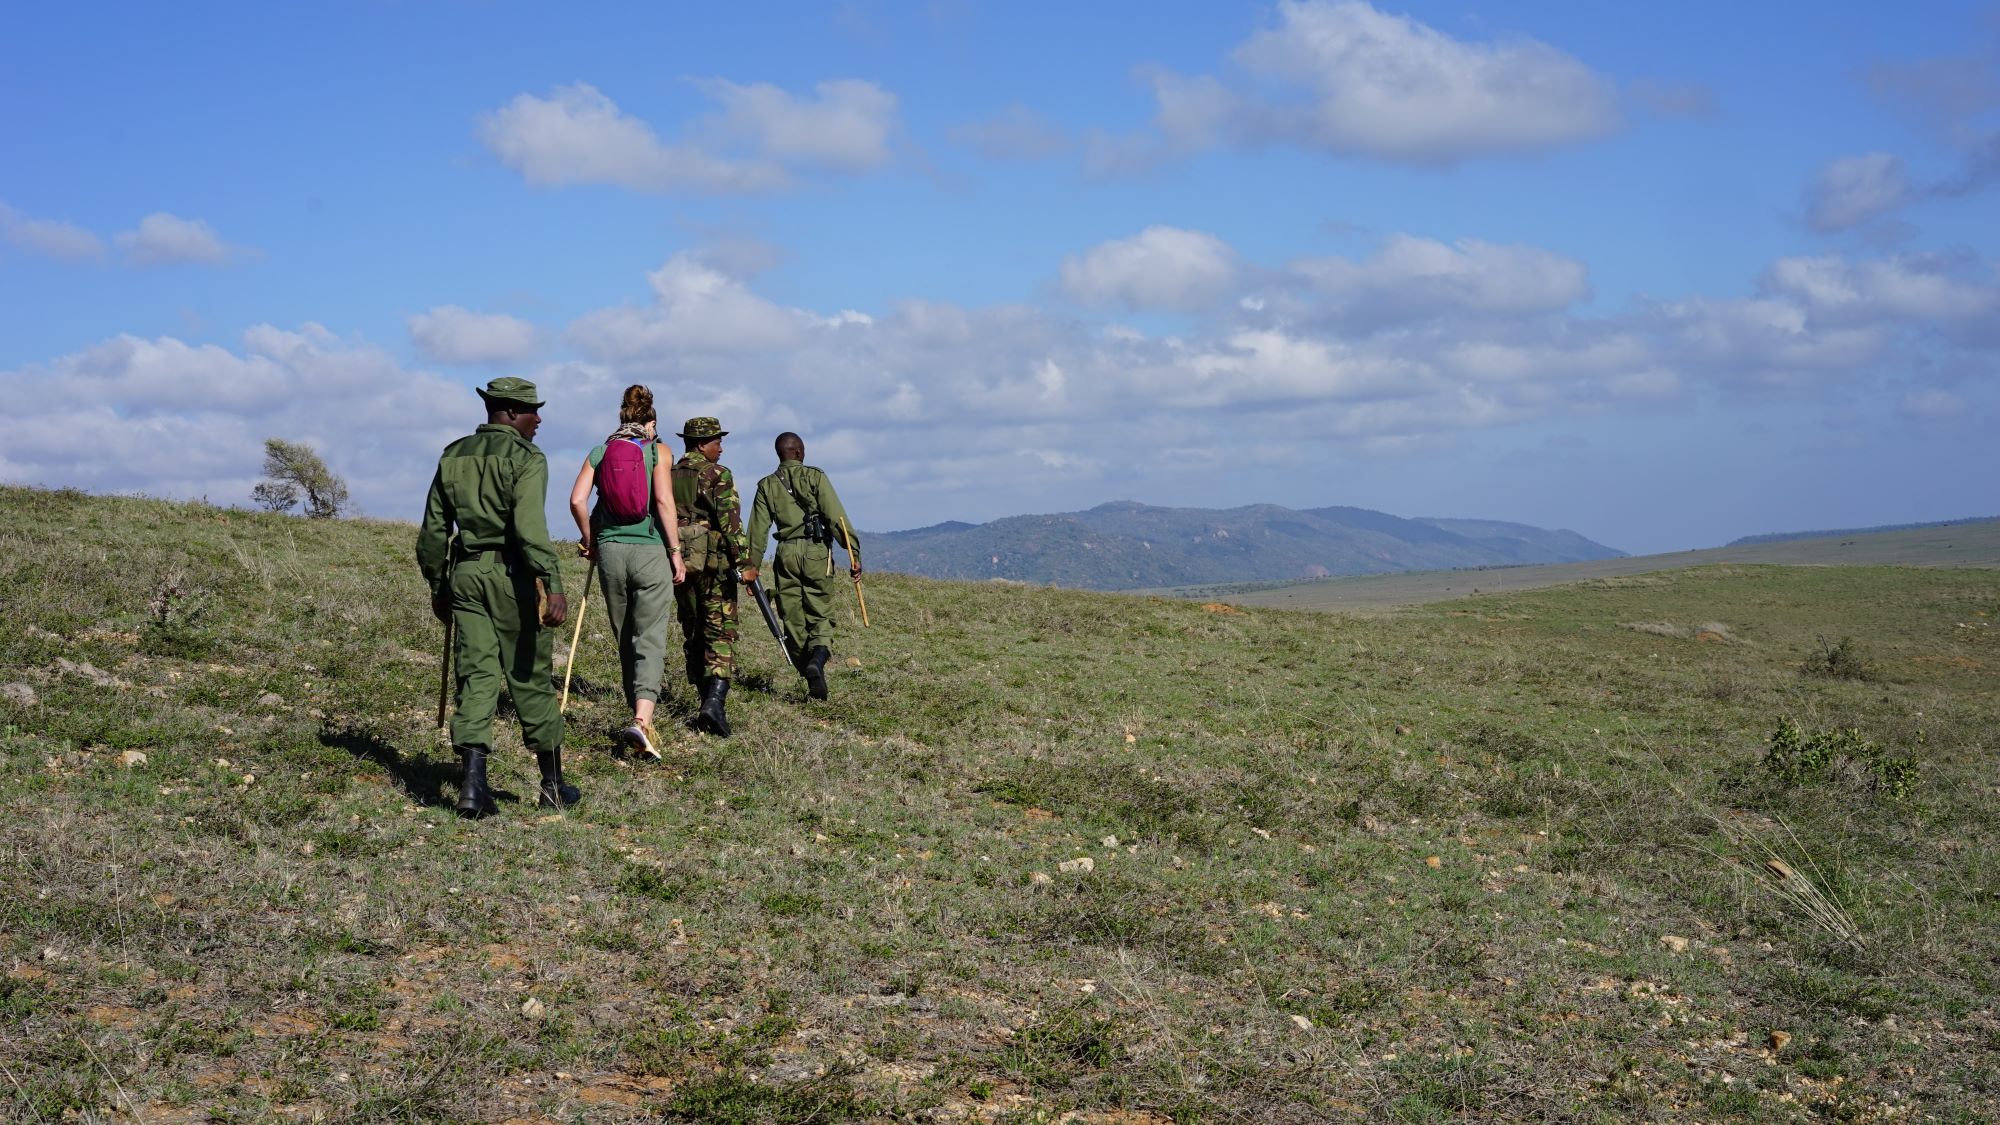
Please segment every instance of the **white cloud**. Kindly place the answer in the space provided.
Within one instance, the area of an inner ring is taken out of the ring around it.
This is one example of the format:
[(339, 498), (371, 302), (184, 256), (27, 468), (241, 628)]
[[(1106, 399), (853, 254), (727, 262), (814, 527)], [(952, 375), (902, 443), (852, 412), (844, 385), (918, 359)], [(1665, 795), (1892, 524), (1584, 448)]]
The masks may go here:
[(242, 249), (225, 243), (205, 220), (180, 217), (166, 212), (156, 212), (143, 218), (135, 230), (118, 233), (114, 240), (129, 264), (142, 267), (188, 264), (223, 265), (246, 252)]
[(1235, 253), (1223, 240), (1205, 232), (1155, 225), (1125, 239), (1109, 241), (1064, 261), (1059, 281), (1063, 291), (1075, 300), (1098, 306), (1120, 305), (1137, 310), (1197, 311), (1214, 306), (1235, 283), (1239, 269)]
[(524, 93), (480, 119), (479, 138), (506, 165), (532, 185), (550, 187), (607, 183), (647, 192), (696, 191), (723, 193), (765, 190), (782, 186), (789, 178), (781, 167), (768, 162), (746, 162), (716, 156), (691, 146), (664, 144), (647, 123), (622, 113), (613, 101), (588, 84), (579, 83), (556, 88), (547, 99)]
[(566, 336), (573, 345), (597, 361), (671, 367), (690, 353), (731, 354), (777, 351), (793, 346), (800, 335), (821, 318), (774, 304), (752, 293), (744, 283), (690, 253), (677, 254), (648, 277), (656, 300), (650, 307), (628, 306), (600, 310), (581, 317), (571, 325)]
[(1330, 150), (1418, 163), (1447, 163), (1470, 156), (1537, 150), (1599, 137), (1619, 127), (1620, 117), (1612, 84), (1571, 55), (1525, 37), (1489, 44), (1460, 41), (1407, 17), (1384, 13), (1359, 0), (1332, 3), (1286, 0), (1279, 5), (1280, 26), (1257, 33), (1236, 51), (1237, 60), (1259, 78), (1296, 82), (1311, 95), (1304, 107), (1272, 106), (1273, 129), (1301, 143)]
[(1069, 137), (1061, 128), (1027, 106), (1015, 102), (990, 119), (961, 124), (948, 129), (947, 136), (953, 143), (970, 146), (988, 158), (996, 160), (1036, 160), (1054, 156), (1069, 147)]
[(865, 80), (841, 80), (822, 82), (815, 87), (816, 98), (799, 98), (770, 83), (740, 84), (714, 78), (700, 85), (723, 106), (723, 112), (713, 126), (723, 135), (739, 141), (773, 159), (849, 172), (867, 171), (890, 162), (890, 140), (898, 121), (896, 96)]
[(1614, 83), (1579, 60), (1550, 45), (1520, 36), (1488, 43), (1459, 40), (1408, 17), (1386, 13), (1361, 0), (1280, 0), (1277, 24), (1254, 34), (1231, 54), (1248, 81), (1232, 84), (1208, 75), (1188, 77), (1157, 69), (1141, 71), (1155, 98), (1156, 112), (1150, 135), (1094, 138), (1089, 165), (1097, 172), (1132, 171), (1174, 156), (1226, 144), (1250, 147), (1278, 144), (1415, 165), (1446, 165), (1471, 158), (1532, 152), (1600, 138), (1623, 124)]
[(1766, 271), (1763, 283), (1768, 290), (1798, 298), (1818, 314), (1845, 321), (1894, 320), (1950, 322), (1966, 321), (2000, 314), (2000, 287), (1952, 275), (1947, 263), (1914, 256), (1852, 262), (1838, 255), (1781, 258)]
[(445, 305), (407, 318), (407, 328), (418, 353), (435, 362), (454, 364), (495, 364), (516, 362), (534, 354), (540, 347), (539, 333), (532, 324), (509, 315), (475, 313), (455, 305)]
[(1582, 263), (1533, 246), (1496, 244), (1467, 238), (1453, 244), (1402, 234), (1389, 236), (1375, 255), (1361, 262), (1338, 258), (1302, 260), (1291, 267), (1293, 273), (1319, 295), (1336, 302), (1335, 317), (1346, 322), (1391, 322), (1452, 311), (1512, 315), (1559, 310), (1589, 296), (1587, 269)]
[(747, 193), (788, 187), (796, 167), (855, 173), (881, 167), (892, 159), (891, 140), (900, 126), (897, 96), (863, 80), (840, 80), (818, 83), (812, 97), (796, 96), (770, 84), (740, 84), (714, 78), (698, 86), (721, 105), (721, 111), (691, 123), (698, 142), (665, 142), (648, 123), (623, 111), (608, 97), (586, 82), (559, 87), (543, 98), (525, 92), (480, 119), (477, 133), (486, 147), (533, 186), (555, 187), (602, 183), (645, 192)]
[(1835, 158), (1821, 168), (1807, 194), (1807, 220), (1816, 231), (1829, 232), (1848, 229), (1893, 210), (1909, 200), (1911, 192), (1900, 158), (1887, 152)]
[(75, 262), (101, 260), (105, 254), (104, 245), (97, 235), (83, 228), (67, 222), (31, 217), (0, 201), (0, 238), (21, 250), (60, 261)]
[[(218, 503), (248, 504), (250, 488), (261, 475), (262, 441), (273, 436), (308, 442), (348, 481), (364, 511), (408, 517), (418, 510), (438, 449), (478, 422), (479, 404), (468, 388), (428, 373), (406, 370), (381, 349), (341, 341), (319, 326), (309, 324), (292, 331), (261, 324), (245, 333), (237, 349), (123, 335), (43, 365), (1, 373), (18, 405), (0, 459), (0, 480), (107, 491), (136, 490), (159, 496), (206, 496)], [(114, 436), (122, 451), (118, 457), (79, 456), (77, 433)]]

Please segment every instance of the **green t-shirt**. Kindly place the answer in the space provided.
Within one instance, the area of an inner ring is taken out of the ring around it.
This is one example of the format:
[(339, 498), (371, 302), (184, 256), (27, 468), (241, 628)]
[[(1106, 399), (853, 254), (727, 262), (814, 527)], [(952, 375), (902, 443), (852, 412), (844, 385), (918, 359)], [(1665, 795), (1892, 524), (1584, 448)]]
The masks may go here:
[[(665, 540), (656, 520), (651, 513), (651, 485), (658, 455), (658, 442), (646, 442), (645, 447), (645, 459), (649, 489), (648, 514), (640, 519), (628, 524), (608, 524), (609, 515), (604, 509), (601, 498), (593, 506), (591, 517), (594, 534), (599, 542), (664, 544)], [(588, 457), (588, 461), (594, 471), (599, 467), (605, 453), (606, 445), (600, 444), (593, 448)]]

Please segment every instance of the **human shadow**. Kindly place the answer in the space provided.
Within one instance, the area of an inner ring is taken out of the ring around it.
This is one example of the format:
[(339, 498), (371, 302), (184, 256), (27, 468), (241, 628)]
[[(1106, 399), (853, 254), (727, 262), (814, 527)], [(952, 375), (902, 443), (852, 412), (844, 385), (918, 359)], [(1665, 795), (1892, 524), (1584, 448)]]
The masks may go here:
[(356, 758), (374, 763), (395, 779), (398, 785), (412, 801), (423, 807), (435, 807), (455, 800), (460, 768), (455, 759), (440, 761), (423, 752), (408, 756), (372, 732), (360, 728), (326, 726), (317, 735), (322, 745), (343, 750)]

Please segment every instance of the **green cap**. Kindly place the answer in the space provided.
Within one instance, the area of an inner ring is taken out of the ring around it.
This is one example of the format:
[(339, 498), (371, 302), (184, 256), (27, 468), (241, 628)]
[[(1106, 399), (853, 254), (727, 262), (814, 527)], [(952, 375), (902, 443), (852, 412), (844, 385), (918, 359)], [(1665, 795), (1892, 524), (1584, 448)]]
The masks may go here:
[(533, 382), (521, 378), (509, 376), (494, 379), (477, 391), (490, 406), (506, 404), (537, 408), (544, 405)]
[(714, 417), (695, 417), (687, 420), (678, 436), (685, 439), (699, 443), (725, 436), (729, 432), (722, 429), (718, 419)]

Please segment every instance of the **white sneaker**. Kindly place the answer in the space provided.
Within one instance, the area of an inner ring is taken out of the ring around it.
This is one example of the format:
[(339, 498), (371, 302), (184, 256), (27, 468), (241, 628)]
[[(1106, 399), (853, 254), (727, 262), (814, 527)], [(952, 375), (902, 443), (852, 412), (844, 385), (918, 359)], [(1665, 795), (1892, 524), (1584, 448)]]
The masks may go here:
[(636, 721), (621, 732), (621, 737), (637, 756), (650, 761), (660, 761), (662, 756), (656, 745), (657, 735), (649, 721)]

